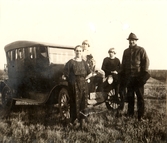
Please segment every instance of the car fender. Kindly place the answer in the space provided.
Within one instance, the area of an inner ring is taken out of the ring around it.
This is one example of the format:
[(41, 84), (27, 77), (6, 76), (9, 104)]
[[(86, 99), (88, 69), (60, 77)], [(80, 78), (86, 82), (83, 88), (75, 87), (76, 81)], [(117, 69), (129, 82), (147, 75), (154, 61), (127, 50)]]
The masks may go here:
[(6, 85), (6, 83), (4, 81), (0, 81), (0, 92), (1, 94), (3, 89)]
[[(59, 91), (61, 90), (61, 88), (68, 88), (68, 82), (64, 80), (64, 81), (59, 82), (60, 83), (53, 86), (48, 95), (48, 96), (45, 102), (48, 102), (50, 98), (53, 98), (54, 95), (54, 98), (56, 98), (56, 101), (58, 101), (58, 96), (55, 97), (55, 94), (57, 94), (58, 95)], [(57, 92), (55, 93), (55, 92)]]

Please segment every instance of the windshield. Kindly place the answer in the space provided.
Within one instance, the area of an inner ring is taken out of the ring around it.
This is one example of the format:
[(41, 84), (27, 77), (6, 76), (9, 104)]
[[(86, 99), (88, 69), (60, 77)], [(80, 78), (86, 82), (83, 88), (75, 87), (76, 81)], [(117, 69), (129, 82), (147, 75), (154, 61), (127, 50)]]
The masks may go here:
[(50, 47), (48, 47), (48, 51), (50, 63), (55, 64), (64, 64), (69, 60), (73, 58), (74, 58), (74, 50), (72, 49), (62, 49)]

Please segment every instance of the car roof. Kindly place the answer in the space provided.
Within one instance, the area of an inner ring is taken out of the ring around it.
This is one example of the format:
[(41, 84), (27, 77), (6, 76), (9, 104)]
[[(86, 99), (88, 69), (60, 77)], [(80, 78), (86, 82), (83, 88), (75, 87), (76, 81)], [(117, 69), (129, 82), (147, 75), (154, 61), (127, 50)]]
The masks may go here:
[(29, 41), (17, 41), (10, 43), (5, 46), (4, 48), (6, 52), (10, 50), (24, 47), (39, 46), (48, 46), (56, 48), (65, 49), (74, 49), (74, 47), (70, 46), (62, 45), (54, 44), (41, 42)]

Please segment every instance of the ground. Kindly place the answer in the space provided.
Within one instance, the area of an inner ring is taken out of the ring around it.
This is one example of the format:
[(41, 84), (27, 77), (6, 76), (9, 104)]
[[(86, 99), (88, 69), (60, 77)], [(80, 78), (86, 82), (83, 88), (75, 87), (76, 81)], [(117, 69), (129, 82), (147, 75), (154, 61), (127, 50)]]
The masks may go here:
[(117, 117), (117, 112), (107, 110), (107, 109), (104, 103), (99, 105), (95, 107), (91, 107), (96, 113), (91, 115), (87, 117), (87, 122), (80, 128), (73, 126), (71, 127), (67, 122), (60, 120), (59, 112), (57, 106), (40, 106), (17, 103), (13, 110), (9, 112), (5, 111), (0, 105), (0, 142), (38, 142), (43, 143), (58, 142), (69, 143), (76, 142), (78, 143), (93, 142), (130, 143), (142, 142), (147, 143), (152, 143), (157, 142), (162, 143), (166, 143), (167, 139), (167, 122), (166, 113), (167, 109), (166, 104), (166, 82), (150, 78), (145, 86), (145, 99), (146, 107), (145, 112), (145, 122), (138, 122), (136, 112), (134, 118), (129, 118), (125, 116), (127, 109), (127, 103), (126, 103), (123, 111)]

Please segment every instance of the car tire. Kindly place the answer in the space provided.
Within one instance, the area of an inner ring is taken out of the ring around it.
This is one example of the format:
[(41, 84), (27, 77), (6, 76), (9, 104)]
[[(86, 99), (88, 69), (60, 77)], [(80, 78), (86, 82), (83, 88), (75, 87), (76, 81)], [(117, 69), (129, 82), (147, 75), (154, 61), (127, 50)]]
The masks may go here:
[(2, 91), (2, 107), (5, 109), (11, 110), (14, 105), (15, 105), (16, 101), (12, 99), (12, 92), (10, 88), (6, 86), (5, 86)]
[(60, 114), (62, 120), (70, 119), (70, 105), (69, 100), (70, 100), (68, 92), (66, 88), (61, 88), (59, 92), (59, 97), (58, 101)]
[(124, 108), (121, 106), (123, 106), (122, 103), (123, 101), (121, 97), (120, 98), (120, 93), (117, 98), (115, 95), (115, 90), (113, 89), (109, 92), (108, 93), (107, 98), (105, 102), (106, 106), (108, 110), (116, 110)]

